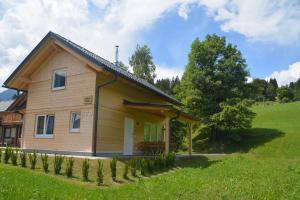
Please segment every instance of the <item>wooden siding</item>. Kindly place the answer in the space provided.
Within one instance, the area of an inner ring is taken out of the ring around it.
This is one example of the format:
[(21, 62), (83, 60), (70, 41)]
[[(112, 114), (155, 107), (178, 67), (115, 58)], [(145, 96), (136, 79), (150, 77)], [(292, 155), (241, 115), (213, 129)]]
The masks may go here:
[[(130, 108), (126, 108), (123, 104), (123, 100), (125, 99), (137, 102), (160, 103), (166, 103), (159, 98), (155, 95), (147, 91), (129, 83), (122, 79), (117, 79), (117, 81), (100, 89), (99, 100), (100, 105), (99, 108), (98, 121), (97, 144), (97, 152), (123, 152), (124, 134), (124, 121), (125, 117), (134, 119), (134, 151), (137, 151), (136, 147), (138, 143), (144, 140), (144, 123), (147, 122), (159, 123), (163, 124), (165, 117), (162, 115), (152, 114), (148, 112), (143, 112)], [(97, 79), (97, 83), (105, 82), (109, 79), (112, 79), (112, 77), (106, 78), (103, 74), (98, 74)]]
[[(31, 82), (28, 86), (28, 93), (27, 106), (24, 121), (23, 139), (22, 146), (23, 148), (32, 149), (39, 149), (65, 151), (92, 152), (92, 147), (93, 116), (94, 112), (94, 101), (90, 104), (86, 105), (83, 98), (88, 97), (94, 99), (95, 86), (96, 80), (96, 73), (84, 63), (65, 51), (60, 51), (46, 60), (30, 77)], [(35, 128), (35, 119), (37, 114), (55, 114), (54, 131), (53, 138), (34, 138)], [(52, 79), (53, 71), (58, 69), (65, 69), (67, 73), (66, 84), (66, 88), (61, 90), (52, 90)], [(81, 116), (80, 133), (70, 133), (69, 129), (70, 125), (70, 117), (72, 111), (81, 111)]]

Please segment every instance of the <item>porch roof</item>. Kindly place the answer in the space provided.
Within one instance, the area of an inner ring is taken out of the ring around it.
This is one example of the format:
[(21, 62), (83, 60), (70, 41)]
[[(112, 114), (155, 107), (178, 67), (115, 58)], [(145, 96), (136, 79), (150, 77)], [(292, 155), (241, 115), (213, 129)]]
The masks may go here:
[(148, 103), (142, 102), (133, 102), (125, 99), (124, 98), (123, 103), (126, 107), (134, 108), (135, 109), (148, 111), (176, 118), (179, 120), (187, 122), (195, 122), (200, 121), (198, 118), (182, 111), (174, 107), (173, 105), (169, 104)]

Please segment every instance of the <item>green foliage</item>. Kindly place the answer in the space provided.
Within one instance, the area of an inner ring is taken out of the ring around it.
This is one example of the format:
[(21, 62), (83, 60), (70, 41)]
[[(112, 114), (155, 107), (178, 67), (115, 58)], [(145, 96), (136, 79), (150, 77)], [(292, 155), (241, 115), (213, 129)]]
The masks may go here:
[(128, 161), (126, 162), (125, 163), (123, 175), (124, 180), (125, 179), (128, 179), (129, 163)]
[(144, 176), (146, 175), (147, 167), (146, 162), (144, 158), (141, 158), (140, 163), (140, 167), (141, 175)]
[(36, 166), (37, 160), (37, 153), (34, 149), (33, 153), (29, 153), (28, 156), (30, 164), (30, 168), (34, 170)]
[(73, 157), (69, 157), (67, 160), (66, 167), (66, 171), (65, 173), (68, 178), (74, 177), (73, 176), (73, 170), (74, 162), (75, 162)]
[[(95, 188), (89, 184), (78, 184), (76, 179), (69, 181), (62, 180), (62, 178), (55, 178), (41, 174), (18, 168), (7, 165), (1, 165), (1, 186), (0, 195), (2, 199), (49, 199), (50, 196), (53, 199), (131, 199), (297, 199), (300, 195), (300, 176), (299, 172), (300, 168), (300, 136), (299, 132), (300, 128), (300, 116), (299, 112), (300, 102), (292, 102), (294, 103), (280, 104), (276, 103), (268, 105), (262, 103), (252, 108), (257, 114), (253, 122), (253, 128), (245, 140), (240, 143), (241, 148), (237, 150), (238, 153), (217, 157), (212, 157), (208, 158), (204, 157), (189, 159), (182, 159), (178, 163), (181, 169), (175, 170), (171, 173), (163, 174), (158, 177), (148, 179), (127, 184), (104, 188), (100, 190)], [(283, 133), (278, 135), (280, 129)]]
[(155, 156), (154, 163), (155, 167), (157, 170), (161, 170), (161, 171), (165, 169), (166, 167), (166, 162), (165, 157), (163, 153), (162, 153), (157, 156)]
[(219, 112), (213, 115), (212, 120), (219, 129), (231, 130), (232, 129), (246, 129), (251, 127), (252, 121), (255, 116), (255, 113), (250, 109), (254, 102), (249, 100), (230, 99), (232, 101), (228, 101), (221, 104), (221, 112)]
[(115, 157), (114, 156), (110, 162), (111, 176), (113, 181), (116, 181), (117, 169), (117, 158)]
[(165, 160), (166, 166), (167, 167), (171, 167), (175, 166), (175, 164), (176, 154), (174, 152), (170, 152), (165, 156), (166, 162)]
[(118, 63), (118, 67), (122, 69), (123, 70), (128, 72), (129, 71), (129, 67), (124, 64), (123, 62), (119, 61)]
[(277, 93), (277, 97), (280, 102), (284, 103), (288, 102), (293, 101), (294, 97), (294, 95), (293, 91), (290, 87), (286, 86), (281, 86), (283, 87), (278, 88)]
[(27, 153), (24, 151), (23, 150), (20, 154), (20, 157), (21, 167), (26, 168), (27, 166), (26, 159), (27, 161)]
[(43, 156), (42, 152), (40, 156), (41, 156), (42, 165), (44, 172), (46, 172), (47, 174), (49, 166), (48, 161), (48, 155), (45, 153)]
[(250, 99), (257, 101), (274, 101), (276, 100), (277, 92), (278, 87), (277, 80), (272, 78), (268, 81), (261, 79), (255, 79), (250, 83), (248, 84), (249, 94)]
[(2, 161), (2, 149), (0, 149), (0, 164)]
[(10, 148), (12, 147), (6, 147), (4, 151), (4, 153), (3, 160), (6, 165), (8, 163), (11, 156), (12, 149)]
[(16, 166), (17, 165), (18, 153), (18, 149), (12, 149), (11, 152), (11, 160), (12, 164)]
[(180, 80), (178, 76), (177, 75), (174, 79), (174, 76), (171, 80), (170, 78), (158, 79), (155, 84), (155, 86), (166, 93), (170, 95), (175, 95), (175, 91), (174, 88), (179, 86), (180, 82)]
[(137, 45), (134, 53), (131, 57), (129, 61), (130, 66), (134, 67), (133, 68), (133, 73), (137, 76), (147, 81), (152, 84), (154, 84), (154, 78), (156, 77), (155, 72), (156, 67), (155, 66), (152, 60), (153, 59), (152, 56), (150, 48), (146, 45), (143, 46)]
[(180, 121), (178, 120), (172, 120), (170, 123), (170, 142), (171, 150), (174, 151), (184, 150), (184, 142), (186, 135), (186, 125)]
[(89, 164), (89, 160), (87, 159), (85, 159), (82, 164), (82, 173), (83, 181), (85, 181), (85, 182), (89, 180), (89, 169), (90, 165)]
[(146, 160), (147, 170), (149, 174), (153, 174), (154, 172), (154, 161), (150, 159), (148, 159)]
[(185, 104), (187, 112), (196, 116), (202, 119), (202, 123), (206, 125), (211, 125), (215, 123), (214, 115), (222, 111), (222, 103), (238, 98), (243, 99), (249, 97), (246, 81), (249, 74), (247, 67), (246, 62), (241, 53), (236, 46), (226, 42), (225, 37), (220, 37), (216, 35), (207, 35), (204, 41), (200, 41), (198, 38), (192, 43), (191, 50), (189, 54), (189, 61), (187, 65), (181, 81), (180, 86), (176, 89), (178, 98)]
[(62, 155), (59, 155), (55, 154), (53, 162), (54, 172), (55, 175), (60, 174), (62, 167), (62, 165), (64, 158)]
[(130, 159), (130, 168), (131, 174), (134, 178), (135, 177), (137, 176), (136, 172), (137, 172), (138, 165), (137, 160), (138, 159), (134, 157)]
[(103, 166), (103, 162), (100, 160), (98, 160), (97, 175), (97, 182), (98, 186), (103, 185), (104, 179)]

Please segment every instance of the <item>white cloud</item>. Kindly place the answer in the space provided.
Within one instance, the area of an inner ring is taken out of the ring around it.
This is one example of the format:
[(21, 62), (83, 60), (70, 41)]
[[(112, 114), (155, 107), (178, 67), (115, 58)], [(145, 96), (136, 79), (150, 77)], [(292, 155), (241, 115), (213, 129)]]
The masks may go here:
[(180, 78), (182, 77), (183, 73), (183, 69), (181, 69), (178, 67), (170, 67), (164, 64), (160, 64), (162, 65), (157, 65), (156, 68), (156, 75), (157, 75), (156, 79), (168, 78), (172, 78), (178, 76)]
[[(150, 27), (165, 16), (170, 11), (175, 9), (180, 17), (187, 19), (189, 14), (191, 5), (201, 5), (206, 7), (208, 12), (216, 21), (220, 22), (222, 30), (227, 31), (234, 31), (244, 35), (248, 38), (255, 40), (274, 41), (280, 43), (292, 42), (300, 38), (300, 6), (295, 3), (297, 1), (279, 0), (263, 0), (259, 1), (247, 0), (242, 1), (234, 0), (145, 0), (123, 0), (119, 1), (115, 0), (63, 0), (0, 0), (0, 85), (50, 29), (70, 39), (110, 60), (114, 59), (114, 47), (117, 43), (120, 47), (120, 56), (121, 60), (126, 61), (136, 44), (139, 33)], [(89, 4), (96, 5), (92, 10)]]
[(178, 15), (184, 19), (187, 20), (188, 19), (188, 15), (190, 11), (189, 6), (188, 8), (188, 4), (183, 4), (179, 7), (178, 11)]
[(299, 1), (295, 0), (242, 0), (244, 1), (236, 0), (200, 0), (200, 4), (206, 7), (209, 15), (210, 15), (221, 24), (221, 29), (225, 32), (233, 31), (243, 35), (254, 41), (265, 41), (274, 42), (280, 44), (285, 44), (293, 42), (300, 39), (300, 6)]
[(253, 78), (249, 76), (245, 78), (247, 79), (246, 82), (248, 83), (252, 83), (253, 82)]
[[(98, 0), (31, 0), (0, 0), (0, 7), (0, 85), (50, 29), (70, 39), (110, 60), (114, 59), (114, 47), (116, 44), (120, 45), (120, 59), (126, 61), (136, 44), (139, 32), (148, 28), (157, 21), (165, 16), (170, 10), (178, 9), (182, 3), (194, 2), (194, 0), (166, 0), (162, 1), (158, 0), (126, 0), (120, 1)], [(90, 9), (89, 4), (95, 5), (94, 9)]]
[(280, 86), (289, 84), (291, 82), (297, 81), (300, 77), (300, 61), (294, 63), (290, 65), (289, 65), (288, 69), (279, 71), (274, 71), (270, 76), (266, 77), (266, 80), (268, 80), (271, 78), (276, 78), (278, 83)]

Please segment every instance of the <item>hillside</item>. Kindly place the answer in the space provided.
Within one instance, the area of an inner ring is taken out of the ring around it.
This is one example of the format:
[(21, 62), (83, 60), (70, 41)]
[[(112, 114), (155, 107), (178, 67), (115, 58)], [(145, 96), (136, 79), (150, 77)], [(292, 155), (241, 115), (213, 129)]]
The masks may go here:
[(176, 170), (150, 179), (144, 178), (136, 182), (122, 185), (116, 184), (117, 187), (98, 189), (69, 181), (65, 181), (60, 178), (55, 177), (30, 170), (13, 167), (9, 165), (0, 164), (0, 199), (46, 199), (51, 197), (54, 199), (82, 199), (86, 198), (91, 199), (300, 199), (300, 102), (294, 103), (266, 105), (256, 106), (254, 109), (257, 113), (254, 123), (254, 127), (245, 134), (248, 140), (243, 140), (241, 145), (234, 150), (241, 151), (219, 158), (203, 158), (177, 162), (179, 165)]

